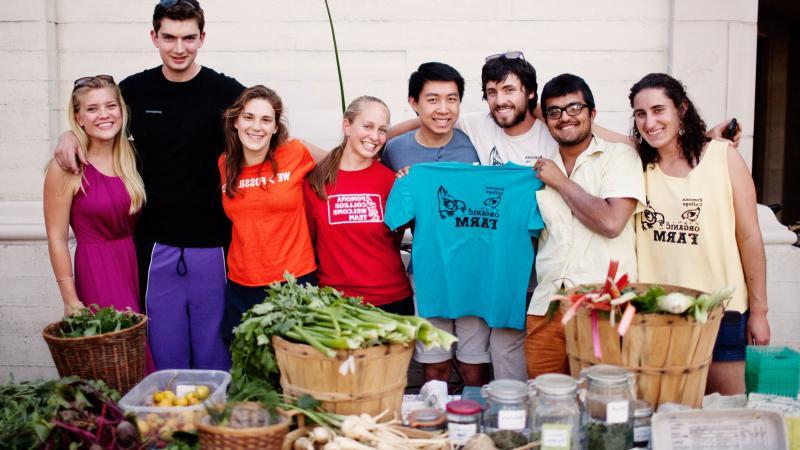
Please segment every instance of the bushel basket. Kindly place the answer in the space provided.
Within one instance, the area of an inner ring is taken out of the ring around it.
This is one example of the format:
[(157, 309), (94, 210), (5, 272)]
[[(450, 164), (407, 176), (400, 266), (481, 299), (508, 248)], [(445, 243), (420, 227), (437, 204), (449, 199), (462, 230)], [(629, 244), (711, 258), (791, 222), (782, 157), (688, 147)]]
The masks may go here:
[(410, 342), (407, 346), (397, 344), (391, 345), (382, 345), (356, 350), (339, 350), (334, 358), (327, 357), (309, 345), (290, 342), (277, 336), (273, 336), (272, 341), (280, 374), (280, 384), (285, 394), (296, 398), (308, 393), (320, 402), (323, 409), (329, 412), (346, 415), (366, 413), (374, 416), (388, 410), (400, 416), (403, 394), (407, 381), (407, 371), (414, 348), (414, 343)]
[(64, 338), (60, 336), (61, 322), (51, 323), (43, 330), (43, 336), (49, 347), (51, 354), (60, 377), (75, 376), (92, 380), (102, 380), (110, 387), (124, 394), (142, 380), (145, 374), (146, 348), (146, 315), (134, 314), (139, 317), (139, 322), (132, 327), (110, 333), (87, 337)]
[[(600, 315), (598, 322), (599, 339), (602, 352), (602, 361), (595, 358), (593, 345), (591, 315), (585, 308), (579, 308), (577, 315), (565, 326), (565, 331), (570, 370), (573, 377), (578, 377), (581, 369), (597, 364), (609, 364), (623, 366), (636, 375), (637, 397), (646, 400), (656, 407), (662, 403), (673, 402), (700, 407), (704, 396), (707, 377), (713, 349), (723, 313), (723, 305), (719, 305), (709, 313), (706, 324), (698, 323), (692, 318), (666, 313), (636, 314), (625, 336), (620, 338), (616, 328), (611, 326), (607, 314)], [(696, 290), (667, 285), (659, 285), (666, 293), (681, 292), (694, 297), (702, 293)], [(645, 293), (653, 284), (633, 283), (632, 287), (639, 293)], [(568, 294), (576, 292), (581, 286), (569, 290)]]

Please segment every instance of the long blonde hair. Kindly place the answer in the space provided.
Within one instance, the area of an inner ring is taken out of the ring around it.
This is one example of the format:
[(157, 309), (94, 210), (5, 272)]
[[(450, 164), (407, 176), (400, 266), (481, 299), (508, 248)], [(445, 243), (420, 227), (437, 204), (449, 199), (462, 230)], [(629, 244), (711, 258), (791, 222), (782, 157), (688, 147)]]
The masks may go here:
[(137, 169), (136, 157), (136, 151), (129, 139), (128, 130), (129, 115), (127, 106), (117, 85), (111, 80), (96, 76), (82, 83), (72, 91), (67, 109), (69, 122), (72, 133), (76, 136), (83, 151), (88, 153), (89, 138), (85, 131), (78, 123), (75, 116), (80, 110), (80, 96), (94, 89), (109, 88), (113, 90), (119, 104), (122, 115), (122, 126), (120, 132), (115, 136), (112, 152), (112, 159), (115, 171), (123, 182), (130, 197), (131, 203), (129, 213), (134, 214), (140, 210), (146, 201), (146, 196), (143, 181)]
[[(349, 137), (344, 136), (342, 142), (328, 153), (322, 161), (321, 160), (307, 177), (313, 191), (317, 194), (320, 199), (325, 200), (328, 198), (325, 187), (328, 184), (335, 185), (336, 183), (340, 162)], [(388, 107), (381, 99), (367, 95), (362, 95), (351, 102), (346, 109), (344, 113), (344, 119), (352, 125), (367, 103), (377, 103), (381, 105), (389, 111)]]

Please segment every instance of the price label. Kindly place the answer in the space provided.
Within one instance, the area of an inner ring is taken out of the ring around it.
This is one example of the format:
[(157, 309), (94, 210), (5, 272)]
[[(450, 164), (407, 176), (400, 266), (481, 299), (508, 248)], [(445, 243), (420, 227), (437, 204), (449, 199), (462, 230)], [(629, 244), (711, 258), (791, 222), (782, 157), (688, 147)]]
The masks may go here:
[(526, 410), (500, 410), (498, 414), (498, 428), (504, 430), (523, 430), (526, 426)]
[(448, 425), (448, 437), (457, 445), (464, 445), (468, 439), (477, 433), (477, 424), (474, 423), (470, 424), (465, 424), (450, 422)]
[(177, 385), (175, 389), (175, 393), (176, 397), (182, 397), (189, 393), (196, 391), (197, 385)]
[(570, 450), (571, 430), (571, 426), (567, 424), (543, 424), (541, 438), (541, 450)]
[(606, 409), (606, 421), (609, 423), (623, 423), (628, 421), (629, 415), (629, 401), (617, 401), (615, 402), (608, 402)]

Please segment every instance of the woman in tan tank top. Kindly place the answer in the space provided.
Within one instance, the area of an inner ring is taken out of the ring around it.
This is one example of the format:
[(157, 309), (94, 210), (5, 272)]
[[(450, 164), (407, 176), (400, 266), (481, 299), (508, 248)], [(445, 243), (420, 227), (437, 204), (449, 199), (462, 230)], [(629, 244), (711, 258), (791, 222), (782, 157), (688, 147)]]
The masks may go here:
[(649, 74), (632, 87), (629, 98), (634, 111), (633, 137), (644, 167), (648, 209), (637, 216), (637, 254), (640, 281), (679, 285), (708, 292), (727, 286), (735, 286), (734, 297), (729, 303), (719, 332), (709, 373), (706, 391), (729, 395), (745, 392), (744, 377), (745, 345), (767, 345), (771, 339), (767, 317), (765, 254), (756, 211), (756, 193), (749, 169), (735, 148), (726, 141), (712, 140), (705, 135), (705, 125), (680, 82), (665, 74)]

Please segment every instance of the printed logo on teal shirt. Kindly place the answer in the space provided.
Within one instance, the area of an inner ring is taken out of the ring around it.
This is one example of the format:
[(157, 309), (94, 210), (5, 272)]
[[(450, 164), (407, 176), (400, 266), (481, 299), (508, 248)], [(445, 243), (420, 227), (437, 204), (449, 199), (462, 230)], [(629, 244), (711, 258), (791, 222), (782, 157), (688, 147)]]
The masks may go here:
[(440, 185), (437, 191), (438, 202), (440, 219), (445, 220), (450, 218), (454, 218), (454, 224), (455, 228), (480, 228), (492, 230), (496, 230), (500, 215), (498, 209), (502, 199), (504, 188), (489, 186), (485, 187), (486, 197), (480, 206), (476, 208), (468, 207), (464, 201), (458, 199), (447, 190), (444, 186)]

